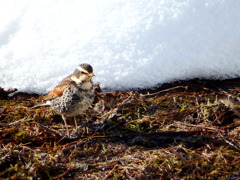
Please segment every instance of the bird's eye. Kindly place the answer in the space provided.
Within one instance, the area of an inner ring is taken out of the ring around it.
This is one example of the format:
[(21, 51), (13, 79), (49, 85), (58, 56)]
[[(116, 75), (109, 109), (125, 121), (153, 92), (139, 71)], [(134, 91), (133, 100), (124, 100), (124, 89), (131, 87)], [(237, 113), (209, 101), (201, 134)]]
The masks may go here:
[(81, 71), (82, 74), (88, 74), (85, 72)]

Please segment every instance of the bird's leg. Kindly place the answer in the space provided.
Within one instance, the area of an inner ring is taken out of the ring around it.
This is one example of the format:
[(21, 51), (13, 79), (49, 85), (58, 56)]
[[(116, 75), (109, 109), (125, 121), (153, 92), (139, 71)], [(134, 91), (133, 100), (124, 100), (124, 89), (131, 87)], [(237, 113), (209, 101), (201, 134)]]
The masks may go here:
[(69, 135), (69, 130), (67, 125), (66, 118), (63, 114), (62, 117), (62, 118), (64, 122), (67, 132), (68, 137)]

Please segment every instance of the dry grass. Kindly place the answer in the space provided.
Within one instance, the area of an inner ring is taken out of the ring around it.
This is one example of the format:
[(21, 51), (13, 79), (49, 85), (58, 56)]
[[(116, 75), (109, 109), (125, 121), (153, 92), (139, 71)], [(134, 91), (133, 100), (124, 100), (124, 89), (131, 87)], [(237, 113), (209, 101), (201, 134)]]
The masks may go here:
[[(148, 95), (146, 90), (127, 92), (103, 92), (99, 94), (92, 108), (85, 113), (78, 117), (80, 126), (75, 131), (73, 119), (69, 119), (68, 123), (71, 130), (71, 136), (67, 138), (61, 117), (53, 112), (50, 108), (44, 108), (32, 110), (28, 108), (40, 103), (39, 96), (19, 93), (11, 97), (6, 96), (9, 92), (0, 89), (1, 96), (0, 105), (0, 178), (5, 179), (86, 179), (196, 179), (240, 179), (240, 138), (239, 103), (238, 96), (240, 83), (238, 79), (229, 81), (201, 81), (197, 80), (173, 83), (164, 85), (160, 88), (152, 91)], [(220, 90), (219, 87), (227, 91)]]

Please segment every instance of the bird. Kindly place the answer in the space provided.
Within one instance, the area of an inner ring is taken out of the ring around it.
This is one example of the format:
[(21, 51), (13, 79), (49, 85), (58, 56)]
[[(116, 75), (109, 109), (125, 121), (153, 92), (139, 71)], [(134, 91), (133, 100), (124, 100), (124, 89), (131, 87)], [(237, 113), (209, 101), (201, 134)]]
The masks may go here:
[(94, 101), (95, 95), (94, 85), (92, 79), (94, 75), (92, 65), (84, 63), (79, 65), (72, 74), (69, 75), (59, 82), (57, 86), (45, 96), (43, 100), (46, 101), (44, 104), (37, 105), (31, 108), (32, 109), (49, 106), (56, 112), (62, 115), (63, 120), (67, 131), (68, 136), (69, 132), (67, 124), (67, 117), (74, 117), (75, 125), (77, 130), (76, 115), (80, 114), (88, 109)]

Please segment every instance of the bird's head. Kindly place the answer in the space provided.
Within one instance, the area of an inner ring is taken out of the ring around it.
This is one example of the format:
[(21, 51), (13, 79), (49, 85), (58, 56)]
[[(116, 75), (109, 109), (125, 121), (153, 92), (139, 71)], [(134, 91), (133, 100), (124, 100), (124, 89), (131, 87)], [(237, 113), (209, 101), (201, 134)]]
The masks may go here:
[(93, 71), (93, 69), (91, 65), (87, 64), (80, 64), (73, 73), (71, 77), (71, 79), (77, 83), (78, 84), (85, 82), (87, 82), (91, 81), (92, 77), (94, 76)]

